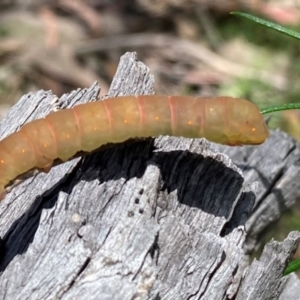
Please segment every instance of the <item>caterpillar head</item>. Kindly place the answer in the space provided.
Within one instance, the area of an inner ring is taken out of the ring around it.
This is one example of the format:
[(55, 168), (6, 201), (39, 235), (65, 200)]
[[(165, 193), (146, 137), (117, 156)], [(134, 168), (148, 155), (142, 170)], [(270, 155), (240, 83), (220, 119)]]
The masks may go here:
[(256, 145), (261, 144), (268, 138), (269, 132), (265, 122), (262, 115), (259, 110), (258, 107), (249, 101), (240, 98), (237, 106), (236, 102), (232, 107), (232, 122), (228, 131), (236, 134), (227, 134), (228, 144)]

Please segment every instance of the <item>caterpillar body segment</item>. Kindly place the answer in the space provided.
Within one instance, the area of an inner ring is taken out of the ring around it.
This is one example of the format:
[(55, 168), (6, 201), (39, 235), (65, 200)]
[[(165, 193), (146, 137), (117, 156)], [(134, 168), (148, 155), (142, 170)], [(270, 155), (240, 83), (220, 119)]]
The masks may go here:
[(78, 105), (71, 109), (66, 109), (51, 113), (44, 118), (35, 120), (26, 124), (17, 132), (12, 134), (0, 141), (0, 192), (4, 195), (5, 187), (16, 178), (26, 172), (36, 168), (48, 171), (56, 159), (67, 161), (80, 151), (89, 152), (94, 150), (105, 144), (110, 143), (122, 142), (130, 138), (164, 135), (182, 136), (192, 138), (204, 137), (214, 142), (231, 145), (256, 144), (262, 144), (269, 134), (262, 116), (258, 108), (247, 100), (228, 97), (201, 98), (174, 96), (126, 96)]

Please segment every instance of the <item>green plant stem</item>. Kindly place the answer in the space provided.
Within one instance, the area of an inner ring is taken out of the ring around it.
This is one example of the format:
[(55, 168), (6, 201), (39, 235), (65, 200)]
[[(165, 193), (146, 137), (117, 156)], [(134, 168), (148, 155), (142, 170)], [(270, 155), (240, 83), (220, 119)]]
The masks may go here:
[(296, 109), (300, 109), (300, 103), (287, 103), (289, 104), (284, 104), (272, 106), (261, 109), (261, 113), (264, 114), (270, 113), (278, 111), (287, 110)]
[(284, 271), (284, 275), (287, 275), (291, 273), (299, 270), (300, 268), (300, 259), (296, 259), (296, 260), (290, 262)]
[(231, 12), (230, 14), (242, 17), (250, 20), (266, 27), (270, 28), (274, 30), (285, 34), (296, 39), (300, 40), (300, 33), (297, 32), (290, 29), (288, 29), (280, 25), (263, 19), (250, 15), (246, 13), (238, 12)]

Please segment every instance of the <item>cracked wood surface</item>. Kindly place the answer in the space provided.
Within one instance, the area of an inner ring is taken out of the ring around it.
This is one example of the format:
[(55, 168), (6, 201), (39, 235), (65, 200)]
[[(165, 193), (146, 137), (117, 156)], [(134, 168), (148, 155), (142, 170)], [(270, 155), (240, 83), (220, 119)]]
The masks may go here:
[[(209, 143), (205, 140), (168, 137), (164, 136), (155, 139), (135, 140), (105, 148), (96, 153), (55, 167), (47, 174), (41, 173), (25, 181), (11, 191), (0, 204), (0, 299), (232, 299), (291, 299), (299, 295), (298, 278), (281, 276), (286, 264), (300, 242), (299, 232), (293, 232), (282, 242), (271, 241), (265, 248), (259, 260), (248, 264), (248, 256), (243, 249), (250, 255), (258, 244), (257, 236), (295, 202), (300, 190), (299, 171), (299, 145), (284, 133), (274, 132), (265, 144), (254, 147), (227, 147)], [(121, 59), (117, 73), (112, 83), (108, 96), (147, 94), (153, 94), (153, 78), (145, 65), (137, 61), (135, 53), (127, 53)], [(39, 91), (24, 96), (12, 109), (0, 127), (1, 138), (17, 129), (26, 122), (44, 116), (51, 111), (51, 103), (55, 97), (51, 92)], [(60, 98), (63, 109), (98, 98), (100, 87), (96, 83), (88, 89), (75, 91)]]

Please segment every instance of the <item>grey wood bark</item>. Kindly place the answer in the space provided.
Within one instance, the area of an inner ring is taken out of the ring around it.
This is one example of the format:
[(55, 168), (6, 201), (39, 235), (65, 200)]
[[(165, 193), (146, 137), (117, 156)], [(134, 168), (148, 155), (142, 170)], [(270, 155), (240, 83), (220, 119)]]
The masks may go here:
[[(279, 299), (286, 299), (298, 291), (297, 280), (282, 276), (283, 270), (299, 243), (300, 233), (293, 232), (282, 242), (270, 241), (260, 258), (249, 264), (248, 257), (258, 244), (257, 238), (262, 231), (299, 197), (299, 145), (291, 138), (280, 132), (274, 132), (268, 141), (261, 146), (231, 148), (212, 144), (203, 139), (192, 139), (169, 137), (159, 137), (155, 139), (135, 140), (105, 148), (94, 154), (79, 158), (55, 167), (47, 174), (41, 173), (25, 181), (11, 191), (0, 204), (0, 299), (230, 299)], [(122, 58), (108, 96), (144, 94), (152, 94), (154, 79), (145, 65), (137, 61), (135, 53), (127, 53)], [(0, 127), (1, 138), (17, 129), (26, 122), (44, 116), (51, 111), (51, 103), (55, 97), (51, 92), (40, 91), (25, 96), (14, 106)], [(59, 99), (63, 108), (98, 98), (99, 86), (95, 84), (88, 89), (75, 91)]]

